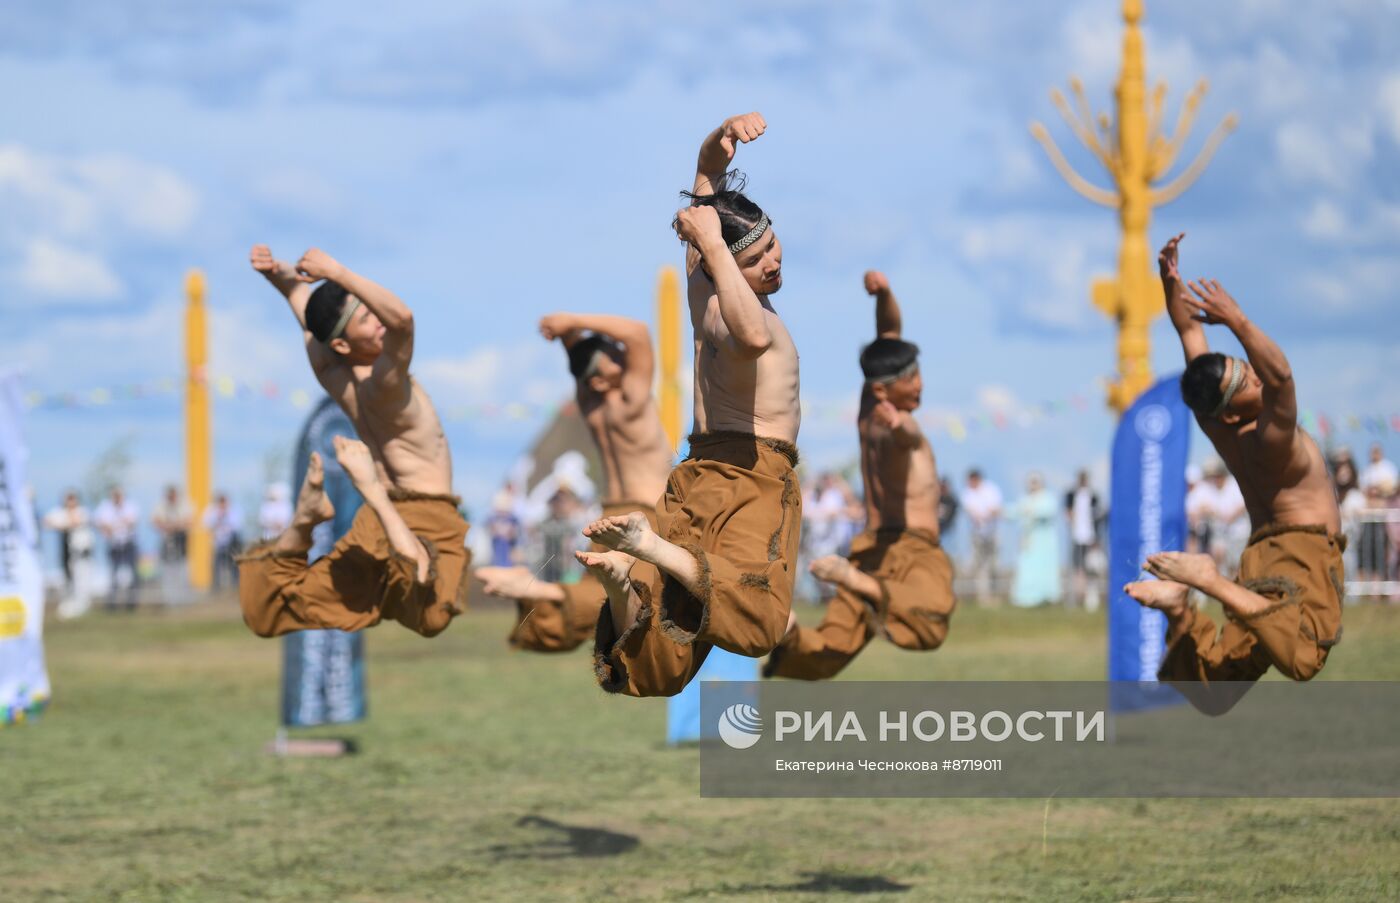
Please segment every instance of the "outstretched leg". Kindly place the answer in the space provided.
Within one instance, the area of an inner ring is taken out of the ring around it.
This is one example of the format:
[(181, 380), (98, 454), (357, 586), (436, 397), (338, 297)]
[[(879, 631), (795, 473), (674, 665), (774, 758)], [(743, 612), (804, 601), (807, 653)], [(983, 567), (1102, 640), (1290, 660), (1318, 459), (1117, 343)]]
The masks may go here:
[(597, 544), (651, 564), (680, 583), (690, 594), (700, 594), (700, 569), (693, 554), (661, 538), (652, 530), (645, 515), (639, 512), (633, 512), (626, 515), (603, 518), (592, 523), (582, 533)]
[(386, 488), (379, 479), (375, 463), (366, 445), (362, 442), (338, 435), (333, 438), (338, 461), (365, 502), (377, 516), (394, 551), (405, 558), (415, 561), (418, 583), (426, 582), (429, 572), (430, 560), (427, 550), (409, 528), (390, 500)]

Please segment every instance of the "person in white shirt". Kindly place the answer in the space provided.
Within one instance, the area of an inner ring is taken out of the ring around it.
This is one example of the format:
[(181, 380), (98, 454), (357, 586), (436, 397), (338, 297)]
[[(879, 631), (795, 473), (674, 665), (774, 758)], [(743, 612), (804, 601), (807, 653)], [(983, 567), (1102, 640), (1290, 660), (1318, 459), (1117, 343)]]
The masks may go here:
[(978, 604), (990, 606), (997, 602), (991, 593), (997, 558), (997, 533), (1003, 506), (1003, 498), (998, 486), (984, 479), (979, 469), (969, 470), (966, 484), (960, 495), (960, 503), (971, 524), (972, 561), (971, 568), (974, 583), (974, 592)]
[(290, 487), (287, 483), (277, 482), (267, 486), (263, 502), (259, 509), (258, 524), (262, 541), (274, 539), (290, 526), (293, 514), (293, 509), (290, 499)]
[(1385, 457), (1384, 448), (1378, 443), (1374, 443), (1370, 450), (1370, 462), (1360, 475), (1360, 487), (1363, 493), (1375, 487), (1400, 482), (1400, 473), (1397, 469), (1396, 465)]
[(123, 488), (115, 485), (94, 513), (94, 520), (106, 541), (111, 571), (111, 588), (106, 608), (113, 609), (117, 607), (119, 593), (122, 597), (122, 607), (128, 610), (135, 610), (137, 603), (138, 577), (136, 569), (137, 561), (136, 533), (140, 515), (139, 506), (125, 497)]
[(92, 586), (92, 555), (95, 539), (88, 512), (81, 504), (77, 492), (69, 491), (65, 496), (63, 504), (53, 509), (44, 516), (43, 525), (59, 535), (61, 560), (65, 579), (65, 596), (58, 606), (57, 614), (60, 618), (69, 619), (81, 616), (90, 609)]
[(1234, 545), (1242, 545), (1248, 534), (1248, 524), (1243, 497), (1236, 482), (1219, 459), (1211, 459), (1202, 467), (1204, 478), (1192, 488), (1187, 497), (1186, 506), (1190, 531), (1200, 552), (1211, 555), (1224, 574), (1236, 557), (1231, 554)]

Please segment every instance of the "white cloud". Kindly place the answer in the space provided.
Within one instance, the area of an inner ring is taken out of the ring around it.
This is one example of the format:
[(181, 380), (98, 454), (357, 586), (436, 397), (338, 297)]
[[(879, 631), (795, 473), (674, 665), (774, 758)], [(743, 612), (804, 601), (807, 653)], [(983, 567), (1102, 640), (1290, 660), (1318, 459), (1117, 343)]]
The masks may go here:
[(1017, 397), (1013, 390), (1003, 385), (997, 384), (985, 384), (977, 388), (976, 393), (978, 404), (989, 409), (1000, 412), (1008, 412), (1018, 406)]
[(65, 302), (90, 303), (111, 301), (122, 297), (125, 291), (122, 281), (101, 257), (42, 238), (35, 238), (28, 243), (18, 275), (20, 283), (29, 290), (49, 300)]
[[(461, 357), (424, 359), (415, 363), (414, 372), (441, 408), (461, 405), (522, 403), (545, 404), (556, 402), (568, 396), (571, 386), (563, 356), (557, 345), (534, 340), (472, 350)], [(559, 374), (552, 378), (540, 374)]]
[(1318, 199), (1301, 220), (1301, 225), (1305, 234), (1312, 238), (1326, 241), (1343, 237), (1348, 230), (1345, 215), (1335, 202), (1325, 199)]
[(1378, 106), (1384, 122), (1389, 131), (1392, 141), (1400, 146), (1400, 72), (1392, 72), (1381, 80), (1378, 90)]
[(106, 154), (72, 157), (45, 154), (14, 144), (0, 145), (0, 201), (6, 204), (10, 229), (31, 234), (37, 231), (69, 238), (96, 238), (112, 233), (150, 238), (177, 238), (192, 224), (199, 207), (199, 195), (192, 185), (169, 168), (119, 155)]
[(1339, 126), (1329, 127), (1318, 121), (1293, 120), (1278, 127), (1274, 136), (1275, 152), (1282, 174), (1296, 183), (1318, 185), (1334, 189), (1345, 189), (1354, 184), (1361, 168), (1371, 161), (1374, 150), (1371, 124), (1365, 118)]

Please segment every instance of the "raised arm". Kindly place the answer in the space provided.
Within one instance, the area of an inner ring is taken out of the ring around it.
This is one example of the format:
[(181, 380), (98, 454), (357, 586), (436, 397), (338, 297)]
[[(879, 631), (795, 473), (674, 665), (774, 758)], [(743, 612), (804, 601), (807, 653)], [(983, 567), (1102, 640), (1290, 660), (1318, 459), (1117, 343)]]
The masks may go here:
[(1200, 321), (1195, 318), (1186, 289), (1178, 270), (1178, 246), (1185, 233), (1180, 233), (1168, 241), (1159, 252), (1159, 267), (1168, 313), (1181, 341), (1187, 363), (1204, 354), (1209, 353), (1209, 346)]
[[(757, 358), (772, 345), (772, 337), (761, 302), (742, 275), (739, 266), (723, 238), (718, 212), (711, 206), (694, 206), (679, 210), (675, 223), (679, 237), (696, 250), (708, 271), (718, 299), (719, 313), (724, 332), (716, 330), (710, 337), (718, 343), (727, 342), (735, 353), (744, 358)], [(706, 329), (718, 324), (711, 324), (707, 318)]]
[(256, 244), (250, 250), (250, 265), (283, 295), (302, 330), (305, 349), (314, 373), (318, 376), (337, 362), (335, 353), (316, 339), (306, 328), (305, 313), (307, 303), (312, 291), (311, 287), (299, 278), (296, 268), (287, 262), (274, 258), (267, 244)]
[(540, 333), (547, 339), (560, 338), (568, 348), (582, 331), (591, 331), (620, 343), (624, 349), (623, 393), (626, 400), (640, 402), (650, 397), (654, 370), (654, 357), (650, 332), (646, 324), (638, 320), (615, 315), (557, 313), (541, 318)]
[(878, 271), (866, 271), (864, 278), (865, 291), (876, 299), (876, 308), (875, 313), (877, 338), (900, 338), (902, 333), (902, 319), (899, 305), (884, 274)]
[(1261, 382), (1262, 409), (1258, 419), (1258, 431), (1261, 442), (1277, 451), (1284, 452), (1292, 449), (1296, 433), (1297, 417), (1296, 391), (1289, 362), (1277, 344), (1244, 315), (1237, 302), (1214, 280), (1201, 279), (1188, 284), (1193, 296), (1187, 300), (1198, 310), (1200, 322), (1226, 325), (1240, 341), (1256, 374)]
[(414, 336), (414, 324), (412, 312), (404, 302), (390, 290), (352, 271), (318, 248), (312, 248), (305, 253), (296, 266), (300, 279), (305, 282), (314, 282), (324, 279), (333, 281), (360, 300), (386, 329), (381, 360), (387, 360), (392, 367), (384, 375), (406, 376), (412, 359)]
[(699, 152), (693, 190), (697, 194), (709, 194), (713, 192), (726, 172), (735, 154), (737, 143), (747, 143), (761, 136), (766, 129), (766, 122), (758, 112), (729, 117), (704, 139)]

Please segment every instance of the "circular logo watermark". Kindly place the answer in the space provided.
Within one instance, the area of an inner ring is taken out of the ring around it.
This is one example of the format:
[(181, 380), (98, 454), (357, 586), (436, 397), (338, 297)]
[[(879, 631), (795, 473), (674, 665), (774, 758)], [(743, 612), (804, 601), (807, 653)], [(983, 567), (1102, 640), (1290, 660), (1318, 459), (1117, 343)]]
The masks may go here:
[(1156, 442), (1162, 441), (1170, 431), (1172, 426), (1172, 414), (1164, 405), (1154, 404), (1145, 407), (1136, 414), (1134, 421), (1134, 428), (1138, 436), (1145, 441)]
[(758, 709), (746, 704), (734, 704), (725, 709), (718, 720), (718, 731), (722, 740), (730, 747), (736, 749), (746, 749), (752, 747), (761, 739), (762, 729), (762, 719)]

